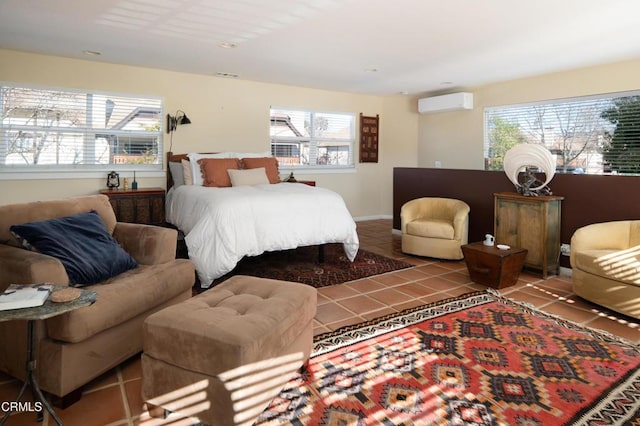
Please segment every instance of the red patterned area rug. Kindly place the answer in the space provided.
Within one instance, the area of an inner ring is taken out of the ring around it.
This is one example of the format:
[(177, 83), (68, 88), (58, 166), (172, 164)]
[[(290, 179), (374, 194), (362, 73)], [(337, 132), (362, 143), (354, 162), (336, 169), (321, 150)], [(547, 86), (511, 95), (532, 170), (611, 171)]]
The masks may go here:
[(350, 262), (344, 252), (342, 244), (325, 244), (324, 262), (318, 263), (318, 246), (300, 247), (296, 249), (264, 253), (259, 256), (243, 258), (232, 272), (216, 280), (214, 284), (221, 282), (234, 275), (246, 275), (290, 281), (307, 284), (317, 288), (341, 283), (406, 268), (413, 267), (414, 265), (360, 249), (354, 261)]
[(607, 334), (583, 327), (502, 297), (495, 291), (474, 293), (432, 304), (318, 336), (309, 365), (283, 389), (257, 421), (255, 425), (517, 425), (521, 426), (594, 425), (636, 425), (640, 416), (640, 345), (634, 345)]

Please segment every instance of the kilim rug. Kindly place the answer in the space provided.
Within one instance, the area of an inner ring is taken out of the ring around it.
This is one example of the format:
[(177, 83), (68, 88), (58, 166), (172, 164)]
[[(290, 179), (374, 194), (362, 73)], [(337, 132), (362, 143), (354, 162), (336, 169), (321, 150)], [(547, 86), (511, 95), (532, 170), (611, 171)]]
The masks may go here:
[(243, 258), (232, 272), (216, 280), (214, 284), (221, 282), (234, 275), (246, 275), (304, 283), (317, 288), (332, 285), (405, 268), (413, 267), (414, 265), (360, 249), (354, 261), (350, 262), (344, 252), (342, 244), (326, 244), (324, 263), (318, 263), (318, 246), (300, 247), (296, 249), (265, 253), (259, 256)]
[(255, 425), (518, 425), (522, 426), (593, 425), (634, 425), (640, 422), (640, 346), (619, 340), (614, 336), (583, 327), (502, 297), (495, 291), (469, 294), (317, 336), (311, 361), (273, 401)]

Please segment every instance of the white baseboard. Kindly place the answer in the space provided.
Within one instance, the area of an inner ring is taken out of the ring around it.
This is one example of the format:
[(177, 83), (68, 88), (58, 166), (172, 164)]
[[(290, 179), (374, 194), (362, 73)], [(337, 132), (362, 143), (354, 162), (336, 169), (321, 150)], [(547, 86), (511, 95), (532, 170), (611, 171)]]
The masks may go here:
[(365, 216), (355, 217), (353, 218), (355, 222), (363, 221), (376, 220), (380, 220), (385, 219), (385, 220), (389, 219), (393, 219), (393, 215), (375, 215), (373, 216)]

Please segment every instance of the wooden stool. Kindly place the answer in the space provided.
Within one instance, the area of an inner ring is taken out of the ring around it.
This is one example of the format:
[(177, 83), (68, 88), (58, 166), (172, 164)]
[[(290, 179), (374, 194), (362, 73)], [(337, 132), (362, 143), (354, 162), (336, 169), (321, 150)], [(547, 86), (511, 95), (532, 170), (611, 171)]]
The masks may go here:
[(514, 285), (517, 281), (524, 264), (527, 253), (527, 249), (515, 248), (510, 248), (506, 250), (499, 249), (495, 246), (485, 246), (481, 241), (461, 246), (468, 270), (472, 281), (495, 288), (499, 289)]

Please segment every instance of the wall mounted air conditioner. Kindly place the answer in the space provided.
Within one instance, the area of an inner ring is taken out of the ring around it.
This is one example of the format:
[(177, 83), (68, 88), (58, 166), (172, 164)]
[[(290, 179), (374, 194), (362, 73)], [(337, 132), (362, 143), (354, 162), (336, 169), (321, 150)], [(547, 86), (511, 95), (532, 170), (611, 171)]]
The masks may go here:
[(418, 104), (418, 113), (433, 113), (449, 111), (464, 110), (469, 110), (473, 109), (473, 93), (464, 92), (450, 94), (425, 98), (419, 99)]

